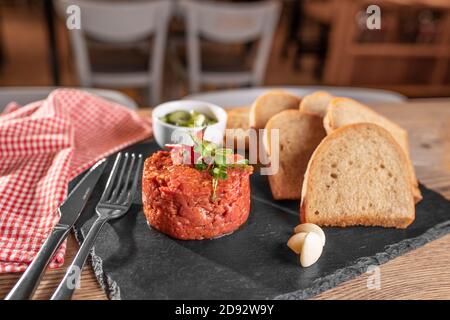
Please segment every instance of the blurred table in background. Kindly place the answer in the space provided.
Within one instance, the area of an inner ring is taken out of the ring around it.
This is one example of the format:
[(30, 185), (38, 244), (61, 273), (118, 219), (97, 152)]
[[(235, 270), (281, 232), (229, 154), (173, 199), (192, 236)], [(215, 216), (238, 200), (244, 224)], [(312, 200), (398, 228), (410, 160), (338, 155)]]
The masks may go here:
[[(441, 96), (450, 94), (450, 1), (446, 0), (310, 0), (304, 2), (304, 12), (313, 18), (330, 25), (328, 48), (323, 77), (324, 83), (330, 85), (345, 85), (372, 86), (397, 91), (409, 96)], [(378, 5), (381, 10), (381, 30), (369, 30), (366, 25), (367, 17), (366, 9), (370, 5)]]

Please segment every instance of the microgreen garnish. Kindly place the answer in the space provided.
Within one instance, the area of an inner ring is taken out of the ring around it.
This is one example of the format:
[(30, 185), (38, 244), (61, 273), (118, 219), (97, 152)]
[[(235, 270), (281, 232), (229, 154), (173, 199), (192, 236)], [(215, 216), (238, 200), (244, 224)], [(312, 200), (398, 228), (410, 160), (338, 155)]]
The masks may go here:
[(212, 177), (212, 185), (213, 189), (212, 200), (216, 201), (216, 195), (219, 179), (223, 180), (227, 179), (227, 169), (238, 166), (244, 166), (248, 165), (248, 159), (234, 159), (233, 150), (228, 148), (221, 148), (212, 142), (201, 139), (193, 135), (190, 136), (194, 142), (194, 151), (200, 155), (195, 162), (195, 168), (199, 170), (208, 170)]

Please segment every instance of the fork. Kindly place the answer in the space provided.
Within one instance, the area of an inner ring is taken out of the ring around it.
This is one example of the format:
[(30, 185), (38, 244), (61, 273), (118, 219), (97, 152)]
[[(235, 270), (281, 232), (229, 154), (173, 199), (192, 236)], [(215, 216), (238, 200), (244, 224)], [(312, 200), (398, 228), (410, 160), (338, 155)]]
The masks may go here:
[(123, 156), (120, 152), (116, 157), (111, 174), (108, 179), (105, 189), (99, 202), (96, 207), (96, 212), (98, 217), (90, 229), (82, 245), (60, 284), (51, 298), (51, 300), (67, 300), (71, 298), (75, 289), (78, 285), (82, 269), (93, 245), (102, 228), (108, 221), (119, 218), (126, 214), (129, 210), (135, 194), (142, 165), (142, 155), (129, 154), (127, 153)]

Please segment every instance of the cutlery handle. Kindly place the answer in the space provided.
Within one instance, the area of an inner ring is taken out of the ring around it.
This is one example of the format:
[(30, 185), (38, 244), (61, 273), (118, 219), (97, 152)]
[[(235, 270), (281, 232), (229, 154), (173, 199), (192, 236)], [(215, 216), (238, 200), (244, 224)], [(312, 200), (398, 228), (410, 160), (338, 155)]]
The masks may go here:
[(94, 223), (90, 229), (83, 243), (70, 266), (67, 270), (63, 279), (59, 285), (55, 292), (51, 298), (51, 300), (70, 300), (78, 284), (81, 277), (81, 272), (90, 251), (94, 244), (97, 237), (105, 223), (109, 220), (109, 218), (100, 216)]
[(42, 246), (34, 259), (13, 288), (6, 297), (5, 300), (23, 300), (30, 299), (34, 292), (46, 268), (54, 254), (68, 234), (71, 229), (69, 225), (57, 224), (53, 229), (51, 233)]

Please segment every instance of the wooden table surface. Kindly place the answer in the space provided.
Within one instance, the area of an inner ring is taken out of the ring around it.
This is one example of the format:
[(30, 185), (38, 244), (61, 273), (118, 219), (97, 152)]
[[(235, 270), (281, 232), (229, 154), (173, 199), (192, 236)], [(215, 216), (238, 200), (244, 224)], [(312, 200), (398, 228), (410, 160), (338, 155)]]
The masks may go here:
[[(380, 266), (379, 272), (380, 278), (380, 289), (368, 289), (367, 284), (372, 274), (363, 274), (315, 297), (315, 299), (450, 299), (450, 234), (390, 261)], [(407, 129), (409, 133), (411, 152), (419, 180), (428, 187), (442, 194), (450, 200), (450, 99), (429, 99), (425, 100), (416, 100), (403, 104), (373, 106), (376, 110), (395, 121)], [(58, 269), (48, 270), (35, 294), (34, 299), (48, 299), (62, 278), (67, 267), (76, 253), (78, 246), (72, 234), (68, 241), (68, 247), (64, 266)], [(98, 284), (93, 273), (91, 266), (87, 264), (82, 273), (81, 287), (75, 291), (74, 299), (108, 299)], [(3, 298), (19, 278), (21, 274), (0, 274), (0, 298)], [(150, 110), (142, 110), (142, 115), (148, 115)]]

